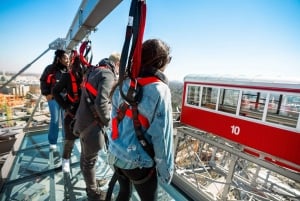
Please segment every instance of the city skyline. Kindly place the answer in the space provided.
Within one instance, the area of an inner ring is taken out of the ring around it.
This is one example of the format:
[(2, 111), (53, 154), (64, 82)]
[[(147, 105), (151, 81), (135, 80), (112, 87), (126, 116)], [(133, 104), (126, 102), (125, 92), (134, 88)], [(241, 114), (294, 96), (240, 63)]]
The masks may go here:
[[(172, 61), (166, 71), (167, 76), (172, 80), (178, 80), (183, 81), (183, 77), (189, 73), (214, 74), (227, 74), (255, 76), (259, 75), (277, 77), (300, 77), (300, 1), (294, 0), (283, 1), (277, 0), (251, 0), (239, 1), (235, 0), (219, 1), (212, 1), (200, 0), (186, 3), (172, 3), (168, 1), (147, 1), (147, 14), (144, 40), (150, 38), (159, 38), (164, 40), (171, 46)], [(3, 50), (0, 56), (0, 63), (1, 69), (16, 73), (36, 58), (58, 37), (65, 37), (81, 2), (77, 0), (54, 1), (25, 1), (11, 0), (2, 2), (0, 6), (0, 13), (2, 30), (0, 37), (4, 39), (2, 43)], [(129, 1), (122, 1), (97, 27), (97, 31), (91, 33), (89, 38), (92, 42), (93, 61), (94, 65), (102, 58), (107, 56), (114, 51), (121, 52), (123, 44), (130, 3)], [(47, 64), (52, 63), (54, 52), (50, 51), (24, 72), (40, 74)], [(32, 15), (33, 9), (36, 15)]]

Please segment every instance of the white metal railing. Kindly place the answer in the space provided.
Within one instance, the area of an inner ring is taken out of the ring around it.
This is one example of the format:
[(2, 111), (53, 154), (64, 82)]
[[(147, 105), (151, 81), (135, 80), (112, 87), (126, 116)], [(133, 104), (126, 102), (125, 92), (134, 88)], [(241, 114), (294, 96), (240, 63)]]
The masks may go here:
[(176, 128), (175, 145), (175, 165), (176, 169), (175, 176), (173, 183), (183, 189), (190, 196), (196, 200), (277, 200), (298, 200), (300, 197), (300, 175), (294, 172), (277, 166), (242, 152), (240, 145), (231, 143), (213, 135), (180, 125), (182, 126)]

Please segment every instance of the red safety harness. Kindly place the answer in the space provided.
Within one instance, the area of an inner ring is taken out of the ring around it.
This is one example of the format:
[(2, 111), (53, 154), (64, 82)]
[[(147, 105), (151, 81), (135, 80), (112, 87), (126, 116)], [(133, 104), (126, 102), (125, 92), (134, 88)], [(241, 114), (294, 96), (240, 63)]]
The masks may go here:
[[(124, 117), (126, 115), (132, 116), (133, 122), (137, 137), (143, 147), (153, 159), (154, 154), (149, 145), (149, 144), (143, 135), (141, 128), (142, 126), (146, 128), (149, 127), (149, 123), (140, 115), (138, 115), (138, 108), (137, 106), (139, 101), (142, 97), (142, 86), (152, 81), (144, 82), (142, 81), (150, 78), (137, 78), (139, 74), (141, 65), (141, 58), (142, 44), (145, 26), (146, 16), (146, 2), (138, 0), (132, 0), (129, 13), (129, 21), (126, 30), (125, 43), (124, 41), (120, 62), (119, 81), (119, 85), (120, 93), (124, 100), (125, 100), (119, 109), (118, 115), (114, 121), (112, 139), (118, 139), (118, 124)], [(126, 96), (123, 92), (122, 86), (123, 84), (123, 80), (126, 76), (126, 71), (131, 80), (129, 89)], [(154, 79), (158, 80), (155, 76)], [(129, 57), (127, 56), (129, 51)], [(132, 110), (128, 110), (129, 107)], [(131, 44), (131, 49), (129, 48)]]
[(88, 82), (88, 78), (89, 74), (90, 73), (96, 69), (106, 69), (110, 67), (104, 66), (91, 66), (90, 69), (90, 71), (84, 81), (83, 80), (82, 91), (86, 93), (83, 94), (84, 97), (85, 95), (85, 99), (93, 115), (95, 120), (95, 124), (97, 124), (101, 127), (105, 126), (104, 125), (101, 120), (97, 112), (95, 107), (94, 100), (98, 93), (98, 91), (92, 84)]
[(84, 66), (89, 67), (91, 66), (93, 56), (91, 53), (90, 61), (87, 61), (87, 56), (91, 50), (91, 41), (87, 40), (88, 41), (84, 41), (81, 45), (79, 50), (79, 54), (81, 62)]
[[(46, 83), (49, 84), (54, 84), (56, 83), (55, 72), (52, 73), (47, 76)], [(75, 57), (79, 55), (78, 54), (76, 50), (72, 50), (71, 53), (71, 60), (70, 64), (73, 64), (74, 62)], [(73, 79), (72, 82), (73, 84)]]
[[(123, 46), (120, 62), (119, 79), (120, 94), (121, 94), (125, 101), (120, 107), (117, 116), (113, 118), (112, 127), (113, 131), (112, 135), (112, 139), (118, 139), (118, 125), (121, 120), (125, 117), (125, 115), (133, 119), (135, 129), (137, 137), (145, 150), (153, 159), (154, 153), (153, 149), (145, 139), (142, 132), (141, 127), (149, 128), (149, 123), (147, 119), (141, 115), (139, 115), (137, 109), (138, 99), (142, 98), (142, 86), (146, 86), (146, 83), (143, 84), (142, 81), (145, 78), (137, 79), (137, 77), (139, 74), (141, 62), (141, 56), (142, 44), (144, 32), (146, 16), (146, 2), (142, 0), (132, 0), (129, 12), (129, 20), (126, 29), (125, 40)], [(122, 92), (122, 88), (123, 80), (128, 74), (132, 81), (129, 88), (127, 95)], [(115, 173), (110, 182), (106, 198), (106, 200), (110, 200), (112, 193), (113, 187), (117, 180), (118, 175)], [(152, 170), (150, 174), (144, 179), (137, 181), (143, 183), (146, 181), (152, 176), (154, 170)], [(136, 97), (133, 93), (138, 92)], [(151, 84), (151, 81), (147, 82)], [(127, 101), (131, 99), (133, 101)]]
[(112, 139), (115, 140), (119, 137), (118, 130), (118, 126), (125, 116), (133, 120), (133, 123), (137, 138), (144, 148), (149, 149), (147, 152), (153, 157), (153, 152), (149, 146), (149, 144), (145, 138), (143, 134), (142, 127), (146, 129), (150, 126), (149, 122), (147, 118), (139, 113), (138, 110), (138, 103), (140, 102), (142, 94), (142, 87), (149, 84), (157, 82), (161, 82), (160, 81), (157, 77), (147, 77), (143, 78), (140, 78), (133, 80), (130, 81), (130, 86), (127, 95), (127, 100), (132, 100), (130, 101), (124, 101), (120, 106), (117, 112), (117, 114), (112, 120)]
[[(88, 76), (90, 75), (87, 75), (87, 76), (83, 82), (83, 86), (82, 84), (83, 88), (85, 88), (92, 96), (93, 94), (94, 99), (97, 96), (98, 92), (96, 88), (90, 83), (88, 81)], [(93, 68), (92, 71), (98, 68), (103, 69), (108, 69), (108, 67), (106, 66), (93, 66), (95, 67), (91, 67)]]
[(79, 101), (79, 95), (78, 90), (79, 92), (80, 85), (77, 85), (76, 79), (74, 73), (71, 71), (69, 71), (69, 73), (71, 80), (72, 90), (73, 94), (72, 95), (69, 93), (67, 93), (67, 97), (68, 99), (71, 103), (75, 103)]

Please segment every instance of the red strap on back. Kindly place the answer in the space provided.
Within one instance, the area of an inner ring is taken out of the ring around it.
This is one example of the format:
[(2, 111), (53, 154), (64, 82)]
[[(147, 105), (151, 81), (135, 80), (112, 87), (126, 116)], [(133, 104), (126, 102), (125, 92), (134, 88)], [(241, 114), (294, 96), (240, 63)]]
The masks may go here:
[(142, 4), (141, 7), (141, 13), (140, 20), (138, 37), (136, 43), (136, 44), (133, 55), (133, 61), (131, 70), (132, 74), (131, 76), (132, 78), (136, 78), (139, 75), (141, 63), (141, 59), (142, 45), (143, 38), (145, 26), (146, 16), (146, 5), (144, 1), (140, 2)]
[[(117, 117), (116, 117), (112, 119), (112, 139), (114, 140), (118, 138), (118, 122), (119, 124)], [(149, 122), (147, 118), (140, 114), (138, 116), (138, 120), (139, 120), (141, 125), (145, 128), (148, 128), (150, 126)], [(132, 119), (133, 117), (132, 109), (127, 109), (125, 113), (125, 114), (127, 117)]]
[[(97, 88), (96, 90), (92, 84), (90, 84), (87, 80), (83, 83), (83, 87), (85, 87), (92, 95), (96, 97), (98, 93)], [(96, 68), (104, 69), (109, 67), (106, 66), (98, 66)]]
[(114, 117), (112, 120), (112, 140), (116, 140), (117, 139), (119, 134), (118, 133), (118, 121), (117, 117)]
[(67, 96), (70, 101), (74, 103), (77, 101), (78, 101), (79, 97), (78, 96), (78, 89), (75, 77), (72, 71), (69, 71), (70, 76), (72, 85), (72, 89), (74, 96), (73, 98), (68, 92)]
[[(145, 86), (145, 85), (157, 82), (161, 82), (160, 81), (157, 77), (148, 77), (144, 78), (138, 78), (137, 81), (141, 86)], [(114, 140), (118, 138), (118, 123), (119, 125), (118, 115), (112, 119), (112, 139)], [(140, 114), (138, 114), (138, 120), (139, 120), (141, 125), (145, 128), (148, 128), (150, 125), (148, 119), (144, 116)], [(132, 110), (130, 107), (125, 111), (125, 115), (129, 118), (133, 119), (133, 115)], [(135, 87), (135, 82), (132, 80), (131, 79), (130, 85), (131, 87)], [(123, 112), (119, 107), (118, 112)]]
[(46, 79), (47, 84), (51, 84), (55, 82), (54, 74), (49, 74), (47, 77), (47, 81)]
[(145, 85), (157, 82), (161, 82), (160, 81), (157, 77), (151, 76), (153, 77), (138, 78), (137, 81), (141, 86), (145, 86)]
[(84, 86), (92, 95), (96, 97), (98, 92), (97, 91), (89, 82), (85, 82), (84, 85)]

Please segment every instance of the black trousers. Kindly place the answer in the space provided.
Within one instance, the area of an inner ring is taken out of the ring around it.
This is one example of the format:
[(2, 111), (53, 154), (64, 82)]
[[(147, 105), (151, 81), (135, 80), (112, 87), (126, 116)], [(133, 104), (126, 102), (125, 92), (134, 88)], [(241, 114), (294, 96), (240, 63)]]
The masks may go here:
[(72, 151), (74, 146), (75, 141), (78, 137), (77, 138), (74, 134), (73, 136), (73, 131), (71, 127), (71, 122), (73, 121), (73, 117), (70, 115), (66, 113), (64, 119), (64, 129), (65, 135), (64, 144), (63, 153), (62, 157), (65, 159), (69, 159), (71, 156)]
[(97, 124), (91, 124), (85, 129), (80, 133), (81, 150), (80, 165), (82, 173), (83, 176), (85, 181), (87, 190), (92, 192), (96, 192), (97, 188), (96, 175), (96, 168), (95, 166), (98, 159), (98, 152), (103, 148), (104, 144), (104, 138), (105, 132), (104, 128), (100, 128)]
[(132, 193), (132, 185), (134, 186), (140, 198), (140, 200), (145, 201), (156, 201), (157, 199), (157, 192), (158, 184), (157, 180), (156, 169), (154, 168), (142, 168), (130, 169), (132, 170), (116, 168), (115, 169), (119, 175), (118, 180), (120, 187), (119, 193), (117, 198), (116, 201), (129, 201)]
[(71, 126), (71, 124), (73, 120), (73, 116), (69, 115), (71, 114), (65, 113), (64, 121), (64, 125), (65, 139), (70, 140), (74, 140), (78, 138), (78, 137), (73, 134), (73, 130)]

